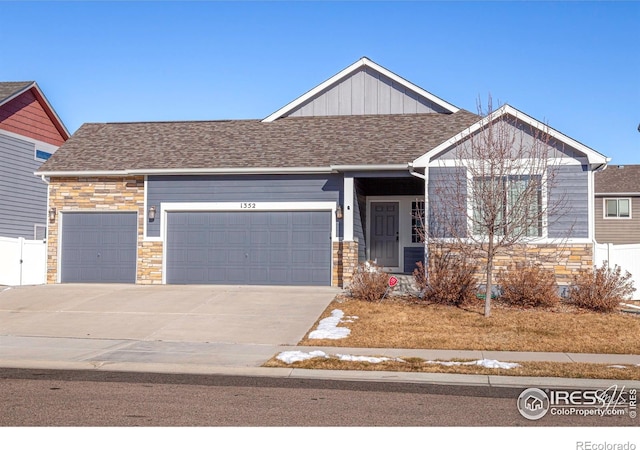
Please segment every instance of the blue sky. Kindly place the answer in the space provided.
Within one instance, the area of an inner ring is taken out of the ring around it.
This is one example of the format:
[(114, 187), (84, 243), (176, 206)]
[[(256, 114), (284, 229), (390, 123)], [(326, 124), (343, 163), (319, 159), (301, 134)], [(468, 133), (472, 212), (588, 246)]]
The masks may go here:
[(71, 132), (85, 122), (100, 122), (263, 118), (364, 56), (455, 105), (475, 112), (477, 100), (493, 96), (494, 104), (506, 102), (609, 157), (614, 165), (640, 163), (640, 2), (368, 2), (362, 1), (340, 2), (0, 2), (0, 81), (36, 80)]

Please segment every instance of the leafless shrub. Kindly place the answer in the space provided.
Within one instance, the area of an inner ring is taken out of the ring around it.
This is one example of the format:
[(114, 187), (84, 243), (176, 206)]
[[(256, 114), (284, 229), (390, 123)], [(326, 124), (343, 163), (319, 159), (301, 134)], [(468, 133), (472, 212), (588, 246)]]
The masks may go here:
[(569, 290), (569, 300), (577, 306), (599, 312), (610, 312), (616, 309), (621, 301), (629, 298), (636, 289), (633, 286), (633, 281), (630, 273), (626, 271), (623, 276), (621, 267), (616, 265), (612, 268), (605, 262), (601, 267), (591, 270), (585, 270), (574, 276), (573, 285)]
[(467, 261), (463, 256), (450, 252), (434, 253), (430, 259), (429, 277), (425, 277), (424, 266), (420, 261), (413, 273), (414, 278), (418, 287), (424, 295), (424, 300), (434, 303), (460, 306), (461, 305), (471, 303), (477, 299), (478, 286), (474, 274), (476, 267)]
[(500, 287), (501, 292), (499, 297), (501, 302), (514, 306), (527, 307), (550, 307), (558, 304), (560, 300), (558, 294), (557, 285), (555, 279), (555, 272), (551, 269), (546, 269), (538, 264), (517, 264), (509, 271), (501, 270), (497, 277), (497, 281)]
[(370, 302), (378, 301), (382, 299), (388, 288), (389, 275), (379, 266), (373, 262), (368, 261), (358, 265), (354, 273), (351, 281), (349, 287), (351, 294), (354, 298)]

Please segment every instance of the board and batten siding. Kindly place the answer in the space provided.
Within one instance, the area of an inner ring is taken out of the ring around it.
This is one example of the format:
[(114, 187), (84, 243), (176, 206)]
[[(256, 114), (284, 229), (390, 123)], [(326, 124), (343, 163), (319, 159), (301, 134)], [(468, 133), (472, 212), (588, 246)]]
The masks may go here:
[(46, 225), (47, 215), (47, 185), (34, 173), (43, 162), (35, 160), (35, 143), (8, 136), (0, 133), (0, 236), (15, 238), (22, 237), (26, 239), (34, 239), (34, 225)]
[[(595, 197), (595, 234), (596, 242), (603, 244), (607, 243), (616, 244), (640, 244), (640, 195), (635, 197), (622, 195), (618, 196), (612, 195), (604, 195)], [(604, 218), (604, 200), (607, 198), (631, 198), (631, 218)]]
[[(544, 142), (540, 131), (525, 123), (519, 120), (510, 118), (510, 120), (502, 120), (494, 122), (492, 127), (495, 134), (501, 133), (500, 139), (505, 143), (513, 142), (510, 155), (515, 158), (519, 157), (526, 152), (532, 152), (538, 156), (545, 155), (550, 158), (577, 158), (585, 156), (576, 149), (554, 139), (549, 139)], [(453, 160), (465, 159), (472, 153), (471, 142), (467, 139), (458, 143), (449, 150), (439, 155), (437, 159), (442, 160)], [(482, 145), (482, 137), (478, 137), (476, 141), (478, 147)], [(474, 136), (478, 136), (477, 132)]]
[[(147, 181), (147, 209), (154, 205), (159, 213), (162, 203), (168, 202), (183, 203), (206, 202), (212, 203), (219, 202), (325, 202), (329, 201), (343, 204), (343, 179), (341, 175), (332, 174), (330, 175), (271, 175), (217, 176), (213, 175), (191, 176), (148, 176)], [(147, 236), (154, 237), (160, 236), (160, 227), (161, 215), (157, 214), (154, 222), (147, 222)], [(336, 229), (339, 237), (343, 236), (343, 221), (339, 220)]]
[(287, 115), (292, 117), (309, 116), (364, 115), (435, 113), (450, 113), (447, 110), (370, 68), (362, 68), (348, 77), (317, 95)]
[(568, 165), (549, 168), (552, 180), (548, 189), (548, 237), (554, 239), (577, 238), (589, 238), (589, 196), (588, 181), (590, 174), (587, 166), (577, 165)]

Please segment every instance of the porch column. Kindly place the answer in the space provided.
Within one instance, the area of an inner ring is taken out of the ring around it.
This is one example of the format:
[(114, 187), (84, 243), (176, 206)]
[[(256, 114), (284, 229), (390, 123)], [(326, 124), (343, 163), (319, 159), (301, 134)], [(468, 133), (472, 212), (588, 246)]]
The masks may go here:
[(353, 232), (354, 228), (354, 180), (352, 176), (348, 176), (344, 175), (344, 180), (343, 199), (344, 197), (343, 214), (344, 233), (343, 240), (346, 241), (354, 241), (354, 236)]

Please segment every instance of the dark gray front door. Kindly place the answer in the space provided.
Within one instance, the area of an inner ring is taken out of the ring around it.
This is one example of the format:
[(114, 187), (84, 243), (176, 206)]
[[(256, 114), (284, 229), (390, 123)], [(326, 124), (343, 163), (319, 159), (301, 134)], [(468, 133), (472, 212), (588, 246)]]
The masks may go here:
[(370, 258), (378, 263), (378, 265), (386, 267), (399, 267), (399, 220), (398, 203), (394, 202), (371, 202), (371, 249)]
[(136, 277), (137, 229), (137, 213), (124, 213), (111, 212), (107, 213), (62, 213), (61, 256), (61, 282), (100, 283), (135, 283)]
[(173, 212), (167, 214), (167, 227), (166, 282), (172, 284), (239, 284), (292, 285), (331, 285), (331, 214), (327, 211), (252, 211), (248, 212)]

